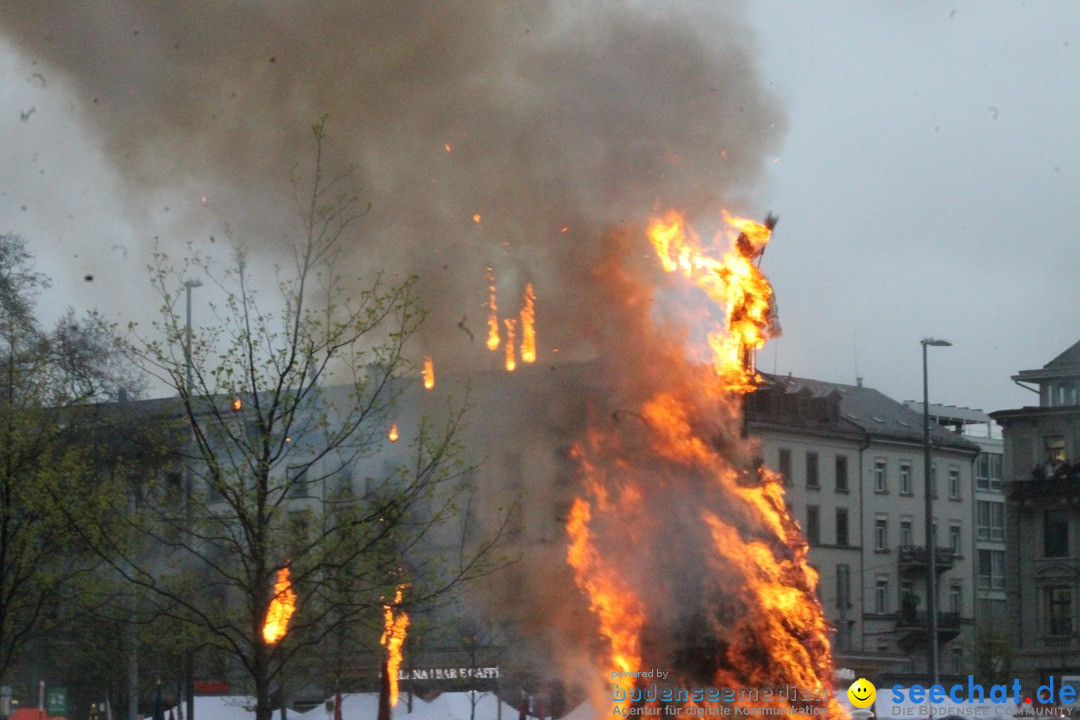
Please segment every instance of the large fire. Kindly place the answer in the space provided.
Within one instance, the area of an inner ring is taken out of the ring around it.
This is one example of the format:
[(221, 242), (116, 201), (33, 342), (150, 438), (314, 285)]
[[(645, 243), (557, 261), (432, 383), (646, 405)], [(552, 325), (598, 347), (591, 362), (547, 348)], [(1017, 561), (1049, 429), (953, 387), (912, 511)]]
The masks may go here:
[[(629, 704), (639, 707), (727, 705), (789, 707), (819, 706), (844, 716), (831, 696), (832, 669), (826, 622), (816, 594), (817, 575), (807, 562), (807, 545), (785, 506), (780, 477), (754, 462), (755, 447), (741, 436), (741, 397), (758, 382), (753, 355), (776, 330), (771, 287), (753, 261), (761, 255), (773, 225), (724, 216), (732, 232), (732, 247), (718, 259), (709, 254), (679, 214), (671, 213), (652, 222), (647, 231), (663, 269), (688, 276), (725, 312), (724, 328), (709, 334), (714, 366), (706, 369), (691, 360), (668, 326), (661, 331), (644, 319), (635, 369), (642, 378), (613, 379), (617, 407), (593, 411), (586, 434), (573, 450), (582, 478), (582, 491), (572, 504), (567, 522), (569, 559), (578, 586), (587, 596), (606, 650), (602, 662), (605, 683), (593, 689), (593, 702), (599, 712), (626, 714)], [(732, 695), (713, 702), (678, 694), (694, 688), (730, 689)], [(667, 675), (650, 679), (635, 674), (660, 669)], [(675, 700), (663, 702), (667, 691)]]
[(289, 567), (285, 567), (278, 571), (277, 581), (274, 586), (274, 594), (269, 605), (263, 629), (263, 636), (266, 643), (273, 646), (285, 637), (289, 621), (295, 610), (295, 605), (297, 596), (291, 587)]
[(409, 620), (408, 616), (401, 607), (403, 596), (404, 587), (399, 587), (392, 602), (384, 604), (384, 628), (380, 643), (387, 648), (387, 676), (389, 680), (389, 700), (391, 707), (396, 706), (399, 694), (398, 687), (398, 674), (402, 660), (402, 648), (405, 641)]

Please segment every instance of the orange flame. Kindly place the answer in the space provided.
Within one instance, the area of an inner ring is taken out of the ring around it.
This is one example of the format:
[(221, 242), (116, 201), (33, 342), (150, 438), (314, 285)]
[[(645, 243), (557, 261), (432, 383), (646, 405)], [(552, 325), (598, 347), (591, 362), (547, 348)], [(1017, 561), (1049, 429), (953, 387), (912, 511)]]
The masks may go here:
[(407, 628), (409, 624), (409, 617), (401, 608), (404, 586), (398, 586), (393, 602), (384, 604), (384, 630), (380, 640), (381, 645), (387, 648), (387, 671), (390, 688), (390, 706), (396, 706), (399, 697), (398, 684), (398, 674), (402, 659), (402, 647), (406, 638)]
[(504, 319), (506, 329), (505, 362), (505, 367), (508, 372), (512, 372), (516, 369), (515, 350), (515, 337), (516, 319)]
[(425, 357), (422, 375), (425, 389), (430, 390), (434, 388), (435, 384), (435, 378), (432, 357)]
[(664, 218), (651, 220), (648, 233), (664, 269), (669, 272), (679, 271), (689, 278), (726, 312), (725, 332), (711, 332), (708, 338), (718, 376), (727, 389), (742, 392), (750, 392), (760, 379), (754, 368), (754, 352), (762, 347), (770, 333), (773, 320), (772, 287), (752, 261), (761, 254), (770, 237), (772, 231), (766, 226), (751, 220), (723, 215), (727, 224), (739, 233), (733, 247), (718, 260), (707, 255), (695, 233), (687, 228), (684, 218), (676, 212), (669, 212)]
[(496, 299), (496, 289), (493, 270), (490, 266), (487, 270), (487, 278), (489, 293), (489, 315), (488, 320), (489, 332), (487, 342), (488, 350), (495, 351), (500, 343), (498, 317)]
[[(613, 674), (639, 671), (652, 651), (669, 662), (686, 662), (682, 672), (707, 677), (710, 685), (737, 688), (799, 687), (800, 693), (818, 692), (808, 703), (823, 707), (827, 716), (847, 717), (831, 695), (832, 663), (827, 624), (816, 591), (817, 575), (807, 562), (808, 547), (785, 505), (782, 480), (767, 468), (753, 469), (754, 446), (740, 436), (741, 396), (759, 380), (753, 366), (753, 352), (775, 333), (770, 325), (772, 289), (753, 262), (769, 239), (769, 227), (743, 219), (724, 217), (737, 234), (733, 248), (718, 260), (708, 256), (678, 213), (651, 222), (648, 234), (666, 271), (685, 274), (725, 309), (725, 328), (709, 336), (715, 362), (713, 371), (704, 371), (664, 341), (634, 346), (655, 354), (645, 362), (664, 364), (664, 373), (646, 378), (654, 389), (640, 396), (642, 378), (631, 378), (631, 397), (643, 397), (630, 407), (599, 413), (573, 451), (584, 487), (572, 505), (566, 525), (569, 542), (567, 558), (574, 571), (576, 584), (588, 597), (599, 634), (606, 641), (605, 676), (627, 693), (615, 707), (628, 703), (635, 680)], [(676, 635), (702, 641), (705, 654), (682, 661), (663, 644)], [(735, 699), (737, 706), (803, 706), (802, 697), (764, 700)], [(598, 712), (612, 714), (612, 688), (594, 688), (593, 702)], [(698, 679), (676, 675), (675, 683), (692, 684)]]
[(274, 587), (274, 595), (269, 605), (263, 629), (263, 635), (265, 642), (269, 645), (274, 645), (286, 636), (289, 620), (295, 611), (296, 595), (291, 588), (289, 567), (285, 567), (278, 571), (278, 577)]
[(396, 422), (392, 422), (388, 435), (388, 438), (391, 443), (397, 442), (399, 438), (398, 428)]
[(535, 313), (534, 306), (535, 296), (533, 284), (527, 283), (524, 294), (524, 304), (520, 312), (522, 332), (521, 358), (524, 363), (534, 363), (536, 358)]

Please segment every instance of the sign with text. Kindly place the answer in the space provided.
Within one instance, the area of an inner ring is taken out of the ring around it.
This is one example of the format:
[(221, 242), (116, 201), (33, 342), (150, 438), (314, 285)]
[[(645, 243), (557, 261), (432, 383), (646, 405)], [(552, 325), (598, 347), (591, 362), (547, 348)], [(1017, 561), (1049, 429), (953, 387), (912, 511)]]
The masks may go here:
[(499, 666), (490, 666), (486, 667), (415, 668), (399, 670), (398, 681), (415, 680), (456, 680), (479, 679), (491, 680), (499, 678)]

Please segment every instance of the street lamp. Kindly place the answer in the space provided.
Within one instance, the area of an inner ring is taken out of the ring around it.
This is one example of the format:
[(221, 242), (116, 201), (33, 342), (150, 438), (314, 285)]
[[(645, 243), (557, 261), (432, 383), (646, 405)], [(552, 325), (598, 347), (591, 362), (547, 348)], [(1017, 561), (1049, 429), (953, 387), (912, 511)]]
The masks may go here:
[[(192, 289), (203, 286), (203, 282), (197, 279), (183, 281), (186, 295), (186, 316), (184, 353), (185, 357), (185, 380), (184, 393), (187, 397), (188, 406), (192, 407), (191, 394), (193, 385), (192, 374)], [(185, 660), (185, 688), (187, 711), (187, 720), (194, 720), (194, 650), (190, 648), (186, 651)], [(185, 463), (185, 514), (189, 531), (192, 523), (192, 505), (193, 481), (189, 459)]]
[(942, 347), (952, 346), (950, 342), (942, 339), (925, 338), (921, 340), (922, 350), (923, 372), (923, 431), (924, 453), (925, 509), (925, 521), (927, 560), (927, 604), (929, 644), (929, 666), (932, 684), (939, 684), (937, 591), (936, 584), (936, 541), (934, 536), (933, 509), (933, 484), (931, 476), (931, 454), (928, 391), (928, 375), (927, 346)]
[(192, 333), (192, 299), (191, 290), (202, 286), (203, 284), (199, 279), (193, 280), (186, 280), (184, 284), (186, 295), (186, 315), (185, 338), (185, 392), (190, 394), (192, 386), (192, 359), (191, 355)]
[(475, 720), (475, 712), (477, 701), (474, 685), (476, 680), (475, 675), (477, 638), (476, 634), (470, 631), (462, 632), (461, 639), (463, 647), (468, 650), (470, 658), (470, 671), (471, 677), (469, 678), (470, 696), (470, 720)]

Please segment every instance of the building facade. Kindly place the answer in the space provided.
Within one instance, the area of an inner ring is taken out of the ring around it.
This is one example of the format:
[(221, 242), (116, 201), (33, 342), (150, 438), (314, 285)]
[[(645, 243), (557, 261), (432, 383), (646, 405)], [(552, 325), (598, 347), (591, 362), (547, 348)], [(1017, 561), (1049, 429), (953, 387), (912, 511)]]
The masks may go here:
[[(834, 632), (836, 666), (889, 682), (907, 682), (928, 676), (927, 553), (922, 415), (870, 388), (779, 376), (765, 376), (765, 383), (746, 400), (749, 433), (760, 441), (763, 461), (784, 475), (789, 506), (810, 543), (810, 558), (820, 575), (819, 594)], [(939, 631), (939, 665), (943, 678), (966, 669), (972, 645), (975, 612), (974, 469), (979, 447), (963, 436), (934, 424), (931, 436)]]
[(1009, 613), (1009, 636), (1015, 647), (1014, 667), (1023, 683), (1042, 683), (1052, 675), (1061, 678), (1080, 676), (1080, 625), (1076, 609), (1080, 598), (1080, 464), (1073, 465), (1080, 457), (1080, 341), (1041, 368), (1021, 371), (1012, 380), (1038, 393), (1038, 405), (990, 413), (1003, 427), (1005, 467), (1005, 533), (1008, 540), (1005, 561), (1005, 587)]

